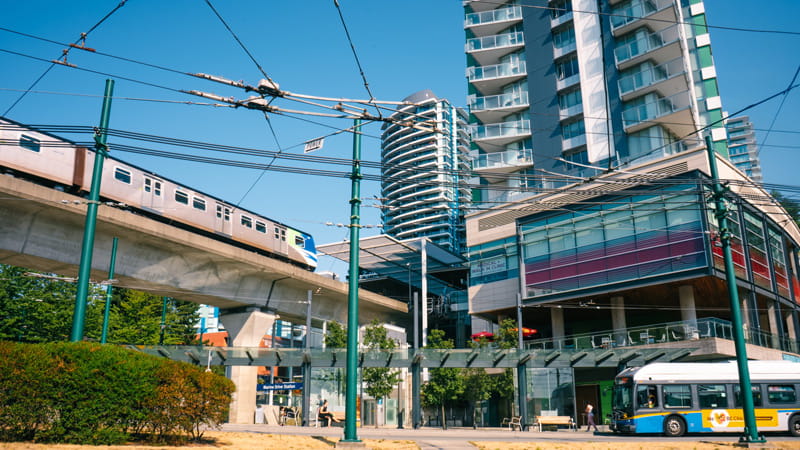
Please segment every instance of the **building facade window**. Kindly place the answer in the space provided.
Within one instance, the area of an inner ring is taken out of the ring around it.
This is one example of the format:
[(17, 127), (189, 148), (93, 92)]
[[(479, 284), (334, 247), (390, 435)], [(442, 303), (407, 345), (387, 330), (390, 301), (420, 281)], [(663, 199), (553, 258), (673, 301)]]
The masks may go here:
[(556, 63), (556, 69), (557, 79), (562, 80), (568, 78), (579, 73), (579, 66), (577, 57), (572, 57), (560, 61)]

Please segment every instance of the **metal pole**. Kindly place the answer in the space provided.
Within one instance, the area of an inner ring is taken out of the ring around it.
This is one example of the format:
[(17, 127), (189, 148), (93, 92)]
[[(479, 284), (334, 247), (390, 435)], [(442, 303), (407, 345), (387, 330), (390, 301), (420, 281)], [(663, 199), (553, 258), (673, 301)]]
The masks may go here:
[(161, 321), (160, 328), (159, 345), (163, 345), (164, 343), (166, 327), (166, 323), (167, 305), (168, 297), (164, 296), (162, 299), (162, 306)]
[(307, 308), (306, 327), (304, 353), (303, 364), (303, 388), (302, 392), (303, 422), (303, 426), (310, 426), (310, 421), (311, 411), (310, 407), (311, 401), (311, 393), (310, 391), (311, 377), (310, 351), (311, 347), (311, 320), (312, 290), (307, 290)]
[(705, 141), (707, 149), (713, 191), (716, 207), (715, 215), (718, 221), (719, 237), (723, 251), (727, 284), (732, 318), (732, 327), (736, 353), (740, 387), (745, 425), (744, 434), (739, 437), (740, 442), (759, 443), (767, 442), (763, 436), (759, 436), (756, 424), (749, 371), (747, 360), (746, 349), (736, 278), (731, 248), (731, 235), (727, 219), (728, 209), (724, 197), (724, 190), (719, 181), (715, 154), (710, 136), (706, 136)]
[(79, 271), (78, 282), (70, 341), (77, 342), (83, 339), (86, 308), (91, 271), (97, 212), (99, 201), (103, 164), (107, 151), (107, 136), (106, 131), (108, 127), (114, 80), (106, 79), (104, 98), (101, 113), (100, 124), (95, 135), (95, 157), (89, 198), (87, 208)]
[(413, 320), (414, 337), (413, 341), (414, 349), (414, 356), (412, 362), (412, 427), (416, 429), (420, 428), (422, 420), (421, 421), (420, 370), (419, 358), (416, 356), (419, 352), (419, 297), (417, 292), (413, 292), (413, 309), (414, 313)]
[(112, 243), (112, 249), (109, 270), (109, 277), (108, 284), (106, 288), (106, 299), (104, 311), (101, 339), (101, 344), (105, 344), (107, 341), (108, 330), (110, 311), (110, 306), (112, 298), (113, 290), (112, 282), (114, 277), (116, 253), (118, 242), (118, 238), (114, 236)]
[(357, 438), (356, 425), (358, 382), (358, 302), (358, 290), (359, 286), (358, 277), (359, 258), (360, 204), (360, 182), (362, 178), (360, 166), (361, 150), (361, 119), (357, 118), (354, 122), (353, 135), (353, 169), (351, 177), (352, 182), (350, 234), (350, 251), (348, 297), (348, 314), (346, 382), (345, 416), (344, 437), (340, 442), (362, 442)]
[[(521, 432), (528, 422), (527, 405), (527, 381), (526, 364), (517, 364), (518, 391), (519, 413), (521, 421)], [(521, 294), (517, 293), (517, 300), (518, 350), (520, 357), (523, 350), (523, 332), (522, 305)]]

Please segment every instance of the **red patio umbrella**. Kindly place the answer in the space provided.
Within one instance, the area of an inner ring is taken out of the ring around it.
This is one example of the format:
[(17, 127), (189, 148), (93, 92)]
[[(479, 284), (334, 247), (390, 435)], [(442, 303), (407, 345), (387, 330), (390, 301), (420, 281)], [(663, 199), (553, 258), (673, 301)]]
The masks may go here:
[[(539, 332), (537, 331), (539, 330), (523, 327), (522, 330), (523, 337), (530, 337)], [(517, 332), (517, 328), (513, 328), (512, 331)]]
[(477, 340), (482, 338), (486, 339), (491, 340), (494, 338), (494, 334), (490, 332), (486, 331), (482, 331), (471, 335), (472, 340)]

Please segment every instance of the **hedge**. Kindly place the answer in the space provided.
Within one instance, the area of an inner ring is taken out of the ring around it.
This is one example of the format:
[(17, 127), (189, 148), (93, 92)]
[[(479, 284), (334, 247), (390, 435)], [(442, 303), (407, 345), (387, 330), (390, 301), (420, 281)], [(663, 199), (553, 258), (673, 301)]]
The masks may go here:
[(143, 435), (152, 440), (162, 441), (175, 438), (179, 440), (200, 439), (204, 428), (218, 426), (226, 419), (234, 386), (230, 380), (191, 365), (151, 356), (116, 346), (78, 343), (23, 344), (0, 341), (0, 440), (100, 444), (119, 444), (130, 440), (132, 434)]

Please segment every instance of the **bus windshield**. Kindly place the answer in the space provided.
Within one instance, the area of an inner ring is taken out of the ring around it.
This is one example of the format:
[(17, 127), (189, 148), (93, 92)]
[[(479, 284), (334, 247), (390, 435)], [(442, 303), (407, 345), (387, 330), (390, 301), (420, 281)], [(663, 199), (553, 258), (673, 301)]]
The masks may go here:
[(614, 385), (613, 392), (613, 407), (615, 412), (622, 412), (629, 416), (633, 415), (633, 381), (629, 378), (623, 378), (621, 379), (617, 379)]

